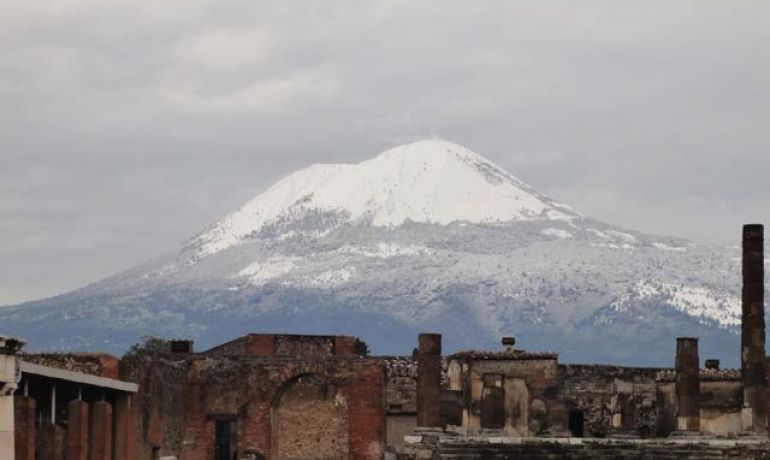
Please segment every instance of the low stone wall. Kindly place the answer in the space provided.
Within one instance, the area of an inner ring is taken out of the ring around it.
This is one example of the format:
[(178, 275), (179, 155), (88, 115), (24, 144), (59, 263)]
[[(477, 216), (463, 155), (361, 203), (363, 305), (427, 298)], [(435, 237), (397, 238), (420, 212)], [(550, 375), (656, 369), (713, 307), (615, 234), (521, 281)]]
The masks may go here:
[[(765, 442), (715, 439), (687, 440), (655, 439), (622, 440), (601, 438), (491, 438), (481, 438), (427, 439), (423, 442), (415, 442), (400, 449), (392, 449), (384, 455), (384, 460), (430, 460), (467, 459), (475, 458), (488, 460), (505, 459), (599, 459), (646, 459), (650, 460), (707, 459), (766, 460), (770, 459), (770, 443)], [(411, 440), (416, 441), (418, 437)]]
[(44, 366), (50, 367), (102, 377), (117, 379), (119, 374), (119, 360), (114, 356), (103, 353), (41, 353), (37, 354), (19, 354), (19, 359), (23, 361)]

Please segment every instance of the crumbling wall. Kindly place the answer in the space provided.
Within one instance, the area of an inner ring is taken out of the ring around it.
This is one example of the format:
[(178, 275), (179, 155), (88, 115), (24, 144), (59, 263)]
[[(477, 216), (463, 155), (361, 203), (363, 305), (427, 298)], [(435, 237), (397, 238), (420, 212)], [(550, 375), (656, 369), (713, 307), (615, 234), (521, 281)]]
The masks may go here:
[(385, 376), (384, 403), (386, 414), (386, 445), (391, 446), (402, 446), (404, 442), (404, 436), (410, 433), (417, 425), (416, 413), (417, 409), (417, 363), (411, 356), (400, 356), (376, 358), (382, 362), (385, 369)]
[(275, 337), (275, 355), (298, 357), (319, 356), (332, 356), (334, 353), (334, 337), (317, 336), (309, 337), (303, 336), (284, 335)]
[(119, 360), (114, 356), (103, 353), (39, 353), (35, 354), (18, 354), (20, 360), (31, 363), (60, 369), (103, 377), (117, 379), (119, 374)]
[[(558, 368), (559, 398), (563, 400), (569, 410), (583, 412), (584, 436), (603, 437), (613, 431), (612, 422), (613, 411), (624, 411), (631, 420), (627, 424), (644, 437), (654, 436), (657, 429), (658, 409), (656, 389), (656, 376), (662, 370), (655, 368), (640, 368), (594, 365), (559, 364)], [(613, 392), (619, 401), (614, 409), (612, 402)]]
[(700, 431), (705, 433), (730, 436), (739, 434), (742, 430), (741, 421), (742, 385), (740, 380), (724, 380), (722, 381), (701, 381), (700, 416)]
[(558, 397), (558, 376), (556, 358), (549, 355), (525, 357), (521, 356), (518, 360), (477, 359), (473, 356), (468, 357), (468, 370), (464, 378), (468, 379), (463, 386), (464, 425), (472, 432), (491, 427), (496, 423), (495, 408), (499, 409), (499, 426), (506, 434), (518, 436), (553, 434), (563, 434), (567, 428), (567, 418), (566, 407)]
[[(267, 459), (274, 458), (272, 450), (284, 440), (294, 439), (295, 458), (306, 458), (307, 452), (336, 452), (335, 457), (346, 448), (351, 459), (374, 459), (380, 456), (385, 435), (383, 401), (384, 379), (381, 363), (376, 360), (354, 357), (283, 358), (279, 357), (227, 356), (157, 354), (146, 360), (133, 358), (128, 366), (140, 382), (140, 396), (143, 402), (142, 429), (143, 449), (139, 460), (148, 460), (153, 447), (160, 447), (160, 454), (187, 460), (208, 459), (213, 457), (215, 427), (218, 421), (232, 421), (234, 444), (237, 453), (257, 453)], [(293, 387), (291, 382), (310, 381), (313, 385)], [(302, 432), (311, 434), (314, 441), (301, 438)], [(315, 390), (317, 398), (314, 402), (310, 397)], [(345, 427), (345, 435), (341, 434), (340, 427)]]
[(250, 334), (212, 348), (203, 353), (208, 356), (281, 356), (297, 358), (343, 356), (353, 356), (355, 339), (349, 336), (311, 336), (284, 334), (280, 335), (274, 334)]
[(335, 385), (330, 385), (314, 375), (299, 376), (296, 380), (287, 383), (275, 407), (275, 430), (274, 435), (277, 442), (277, 454), (280, 459), (334, 460), (347, 458), (349, 454), (349, 445), (347, 408), (347, 400)]
[[(724, 436), (734, 436), (741, 432), (742, 383), (739, 370), (708, 370), (700, 372), (700, 431), (709, 435)], [(677, 405), (675, 391), (674, 374), (670, 370), (659, 374), (657, 389), (657, 395), (659, 410), (657, 435), (662, 437), (667, 436), (676, 429), (675, 419)]]
[(158, 448), (161, 456), (172, 455), (181, 450), (185, 439), (184, 433), (186, 412), (185, 398), (189, 395), (187, 385), (191, 364), (185, 357), (171, 354), (140, 353), (124, 357), (120, 367), (122, 379), (138, 382), (140, 390), (135, 397), (138, 412), (136, 429), (139, 434), (140, 449), (138, 453), (141, 459), (151, 459), (153, 448)]

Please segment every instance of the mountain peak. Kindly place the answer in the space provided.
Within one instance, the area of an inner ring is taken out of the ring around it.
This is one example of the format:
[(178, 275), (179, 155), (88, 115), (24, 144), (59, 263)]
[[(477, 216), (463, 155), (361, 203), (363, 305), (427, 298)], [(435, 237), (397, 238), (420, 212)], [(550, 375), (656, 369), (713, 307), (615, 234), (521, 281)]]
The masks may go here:
[(227, 248), (258, 232), (267, 225), (281, 221), (300, 220), (310, 215), (330, 213), (338, 216), (334, 221), (385, 227), (399, 226), (409, 221), (430, 224), (445, 225), (453, 222), (492, 223), (520, 220), (572, 220), (581, 216), (568, 207), (549, 199), (482, 156), (460, 145), (445, 140), (424, 140), (389, 149), (373, 158), (356, 164), (317, 164), (289, 175), (199, 236), (193, 242), (200, 255), (211, 254)]

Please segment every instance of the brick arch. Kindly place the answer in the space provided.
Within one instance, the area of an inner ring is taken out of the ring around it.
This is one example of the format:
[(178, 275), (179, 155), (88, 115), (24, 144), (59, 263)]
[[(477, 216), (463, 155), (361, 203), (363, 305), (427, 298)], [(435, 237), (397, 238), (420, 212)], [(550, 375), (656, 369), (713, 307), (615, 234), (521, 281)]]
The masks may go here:
[(271, 404), (271, 457), (275, 460), (329, 460), (349, 457), (347, 400), (334, 378), (311, 372), (301, 371), (285, 381), (274, 393)]

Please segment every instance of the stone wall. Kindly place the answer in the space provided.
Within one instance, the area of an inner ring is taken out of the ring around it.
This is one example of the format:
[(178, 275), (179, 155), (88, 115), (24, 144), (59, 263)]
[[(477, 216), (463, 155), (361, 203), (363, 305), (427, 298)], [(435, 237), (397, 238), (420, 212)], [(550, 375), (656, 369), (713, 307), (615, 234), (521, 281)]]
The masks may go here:
[(119, 360), (114, 356), (102, 353), (39, 353), (35, 354), (21, 354), (18, 356), (20, 360), (31, 363), (60, 369), (103, 377), (117, 379), (119, 372)]
[(207, 350), (204, 354), (210, 356), (284, 356), (297, 358), (312, 357), (353, 356), (355, 338), (347, 336), (313, 336), (282, 334), (250, 334)]
[[(459, 388), (463, 409), (462, 424), (469, 434), (491, 429), (502, 430), (506, 435), (513, 436), (543, 435), (548, 433), (563, 434), (567, 428), (567, 412), (563, 401), (558, 397), (559, 379), (556, 356), (548, 353), (538, 354), (510, 350), (496, 353), (464, 352), (450, 356), (449, 368), (454, 369), (459, 362), (461, 370), (460, 383), (450, 381), (449, 388)], [(455, 372), (448, 373), (456, 379)]]
[(311, 458), (309, 452), (329, 458), (375, 459), (380, 457), (385, 437), (384, 378), (381, 362), (356, 356), (317, 356), (304, 358), (271, 356), (249, 356), (231, 352), (247, 344), (250, 340), (234, 341), (214, 354), (155, 354), (144, 359), (140, 353), (124, 361), (126, 376), (140, 381), (142, 449), (138, 460), (150, 460), (153, 448), (158, 448), (161, 456), (176, 456), (181, 460), (208, 460), (214, 456), (215, 431), (218, 423), (231, 423), (234, 453), (239, 455), (249, 452), (274, 460), (282, 452), (281, 458)]
[(275, 429), (274, 436), (278, 440), (277, 453), (280, 458), (330, 460), (349, 458), (349, 436), (347, 400), (335, 385), (330, 385), (313, 375), (298, 377), (293, 383), (287, 384), (275, 406)]
[[(700, 376), (700, 431), (708, 435), (729, 436), (736, 436), (741, 430), (741, 419), (742, 385), (740, 378), (740, 371), (734, 370), (723, 370), (721, 371), (701, 371)], [(669, 372), (664, 372), (660, 375), (657, 389), (659, 413), (658, 420), (658, 436), (668, 436), (675, 428), (676, 400), (673, 374)]]
[(622, 422), (625, 407), (626, 425), (629, 430), (635, 430), (644, 436), (655, 436), (657, 429), (656, 376), (662, 369), (650, 368), (638, 368), (596, 365), (582, 365), (560, 364), (558, 368), (559, 398), (565, 402), (568, 411), (578, 411), (582, 413), (585, 437), (604, 437), (613, 431), (612, 417), (614, 412), (620, 416)]
[(770, 443), (759, 441), (742, 442), (733, 440), (685, 440), (675, 441), (663, 439), (649, 440), (588, 439), (584, 440), (570, 440), (565, 438), (535, 439), (499, 438), (494, 442), (478, 439), (448, 439), (438, 442), (417, 443), (387, 453), (384, 460), (455, 459), (483, 459), (487, 460), (530, 459), (620, 460), (630, 459), (679, 460), (725, 459), (742, 460), (770, 460)]
[(404, 446), (404, 436), (410, 434), (417, 425), (417, 402), (417, 363), (412, 357), (406, 356), (377, 357), (381, 361), (385, 370), (385, 383), (384, 402), (386, 414), (386, 446)]

